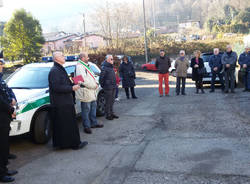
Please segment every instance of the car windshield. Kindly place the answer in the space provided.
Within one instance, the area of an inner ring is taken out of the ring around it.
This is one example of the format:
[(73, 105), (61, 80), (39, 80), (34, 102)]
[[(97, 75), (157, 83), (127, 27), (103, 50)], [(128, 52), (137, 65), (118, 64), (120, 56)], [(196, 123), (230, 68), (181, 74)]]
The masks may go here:
[(204, 62), (209, 62), (209, 60), (212, 55), (202, 55), (202, 58)]
[(43, 88), (47, 88), (48, 86), (48, 76), (50, 69), (49, 67), (44, 68), (38, 67), (40, 68), (27, 67), (25, 67), (15, 73), (12, 77), (8, 79), (8, 84), (10, 88), (17, 89), (28, 89)]

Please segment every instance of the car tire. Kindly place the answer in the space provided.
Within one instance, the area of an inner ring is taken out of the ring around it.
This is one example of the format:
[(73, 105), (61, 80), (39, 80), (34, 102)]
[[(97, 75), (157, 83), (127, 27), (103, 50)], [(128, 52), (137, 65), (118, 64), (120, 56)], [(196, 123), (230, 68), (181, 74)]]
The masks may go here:
[(147, 71), (147, 67), (146, 66), (142, 68), (144, 69), (142, 70)]
[(41, 111), (40, 113), (39, 111), (34, 121), (33, 128), (32, 137), (34, 142), (38, 144), (46, 144), (50, 139), (52, 135), (52, 126), (48, 111)]
[(99, 94), (97, 98), (97, 116), (104, 116), (105, 114), (105, 107), (106, 99), (105, 101), (104, 91), (100, 91), (102, 92), (99, 92)]
[(175, 77), (176, 77), (176, 70), (172, 70), (171, 73), (172, 76)]

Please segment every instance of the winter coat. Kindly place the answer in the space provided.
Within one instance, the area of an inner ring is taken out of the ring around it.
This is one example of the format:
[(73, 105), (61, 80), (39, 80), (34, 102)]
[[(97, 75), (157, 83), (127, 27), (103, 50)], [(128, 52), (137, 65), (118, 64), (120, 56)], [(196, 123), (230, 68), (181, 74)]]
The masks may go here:
[(72, 88), (73, 84), (69, 78), (69, 77), (63, 66), (55, 62), (49, 73), (49, 74), (48, 78), (49, 82), (50, 102), (52, 106), (57, 106), (74, 105), (74, 93)]
[(171, 66), (171, 61), (169, 57), (168, 56), (164, 56), (162, 59), (162, 57), (158, 57), (156, 60), (155, 66), (159, 71), (160, 74), (164, 74), (169, 73), (169, 69)]
[(209, 65), (211, 69), (212, 73), (214, 70), (213, 70), (216, 66), (218, 68), (217, 72), (220, 72), (222, 69), (222, 65), (223, 67), (221, 59), (222, 56), (218, 54), (219, 55), (212, 55), (209, 59)]
[(179, 77), (187, 77), (187, 71), (189, 67), (189, 62), (187, 58), (184, 58), (184, 60), (181, 60), (180, 56), (175, 62), (176, 76)]
[(113, 68), (113, 65), (105, 61), (102, 65), (101, 72), (99, 80), (99, 82), (101, 86), (104, 90), (108, 90), (115, 89), (117, 85), (116, 84), (116, 77), (115, 72)]
[(239, 63), (241, 66), (242, 68), (243, 64), (246, 64), (249, 69), (250, 69), (250, 52), (246, 53), (247, 52), (243, 52), (240, 56), (239, 59)]
[(120, 66), (119, 70), (120, 76), (122, 80), (122, 87), (125, 88), (134, 87), (135, 85), (135, 80), (136, 76), (134, 68), (132, 63), (130, 62), (126, 62), (128, 63), (123, 62)]
[(235, 70), (237, 59), (237, 53), (235, 52), (230, 53), (232, 54), (228, 54), (226, 51), (222, 56), (222, 63), (223, 65), (230, 64), (230, 68), (231, 70)]
[(195, 68), (194, 65), (197, 64), (196, 62), (196, 58), (195, 57), (191, 59), (192, 74), (192, 80), (195, 81), (199, 80), (204, 76), (198, 73), (198, 68), (200, 69), (204, 68), (204, 62), (202, 58), (199, 58), (199, 63), (198, 65), (200, 66), (197, 68)]
[(83, 63), (83, 61), (79, 61), (76, 66), (76, 76), (77, 76), (81, 75), (84, 80), (83, 85), (85, 86), (76, 91), (76, 98), (80, 100), (82, 102), (91, 102), (96, 101), (97, 97), (97, 95), (98, 83), (94, 77), (94, 74), (92, 70), (90, 69), (88, 64)]

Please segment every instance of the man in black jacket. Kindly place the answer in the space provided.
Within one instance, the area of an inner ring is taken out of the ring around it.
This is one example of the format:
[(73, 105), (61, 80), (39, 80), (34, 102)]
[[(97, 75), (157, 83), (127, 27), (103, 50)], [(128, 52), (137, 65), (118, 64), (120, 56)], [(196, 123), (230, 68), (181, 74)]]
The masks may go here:
[(15, 100), (10, 92), (11, 90), (2, 79), (2, 72), (4, 64), (3, 60), (0, 59), (0, 120), (1, 118), (0, 127), (0, 182), (10, 182), (14, 181), (14, 178), (10, 176), (18, 173), (16, 172), (18, 171), (11, 171), (7, 169), (7, 166), (9, 154), (9, 138), (10, 124), (11, 120), (15, 117), (15, 110), (13, 106), (14, 106)]
[(169, 69), (171, 66), (171, 61), (169, 57), (165, 55), (165, 51), (164, 50), (160, 50), (160, 55), (156, 60), (155, 66), (159, 71), (159, 93), (161, 98), (163, 95), (163, 90), (162, 83), (163, 85), (163, 80), (164, 78), (165, 86), (165, 95), (168, 96), (169, 94)]
[(106, 61), (102, 64), (101, 74), (100, 75), (99, 82), (101, 86), (104, 90), (106, 102), (105, 107), (106, 119), (111, 120), (112, 120), (115, 118), (119, 118), (118, 116), (114, 114), (113, 107), (115, 99), (116, 87), (116, 78), (113, 66), (113, 56), (108, 56)]
[(76, 114), (74, 105), (74, 101), (73, 92), (79, 89), (81, 87), (78, 85), (73, 85), (68, 76), (68, 75), (63, 66), (65, 62), (64, 56), (63, 56), (62, 52), (53, 52), (54, 66), (50, 69), (49, 78), (49, 88), (50, 94), (51, 112), (51, 116), (53, 124), (53, 147), (61, 149), (71, 148), (75, 150), (80, 149), (84, 147), (89, 143), (85, 142), (81, 142), (80, 139), (79, 130), (76, 119)]
[(218, 48), (214, 48), (214, 55), (211, 56), (209, 60), (209, 65), (211, 69), (212, 74), (211, 83), (211, 89), (210, 91), (211, 93), (214, 92), (215, 88), (215, 80), (217, 76), (218, 76), (220, 80), (221, 86), (222, 91), (224, 91), (224, 86), (223, 73), (221, 73), (222, 68), (223, 64), (222, 66), (221, 55), (219, 54), (219, 50)]

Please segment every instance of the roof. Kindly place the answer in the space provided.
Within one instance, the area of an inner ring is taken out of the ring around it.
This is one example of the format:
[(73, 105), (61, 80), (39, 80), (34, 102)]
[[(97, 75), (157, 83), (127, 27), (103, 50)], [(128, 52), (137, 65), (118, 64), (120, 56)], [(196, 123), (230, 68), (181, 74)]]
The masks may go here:
[(46, 42), (52, 41), (56, 41), (59, 40), (64, 39), (71, 36), (77, 36), (77, 34), (67, 33), (66, 33), (62, 31), (59, 32), (45, 33), (43, 35), (45, 39)]
[[(40, 67), (43, 68), (52, 67), (54, 64), (54, 62), (49, 62), (47, 63), (33, 63), (25, 65), (24, 67), (31, 68), (35, 67), (34, 68)], [(64, 67), (75, 65), (78, 63), (76, 62), (66, 62), (64, 65)]]
[(88, 34), (83, 35), (85, 34), (72, 38), (68, 39), (65, 41), (64, 42), (74, 41), (78, 41), (88, 37), (94, 36), (98, 36), (103, 38), (107, 40), (108, 39), (110, 39), (100, 34), (92, 33), (91, 34), (87, 33)]

